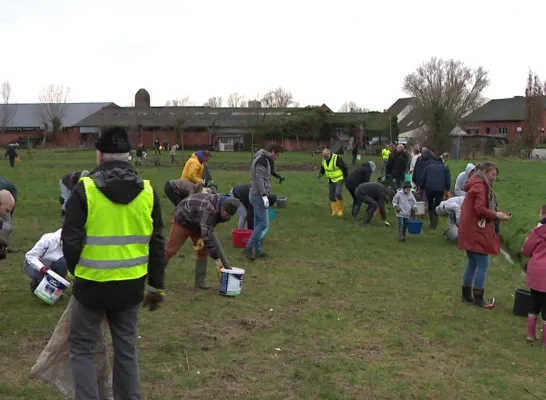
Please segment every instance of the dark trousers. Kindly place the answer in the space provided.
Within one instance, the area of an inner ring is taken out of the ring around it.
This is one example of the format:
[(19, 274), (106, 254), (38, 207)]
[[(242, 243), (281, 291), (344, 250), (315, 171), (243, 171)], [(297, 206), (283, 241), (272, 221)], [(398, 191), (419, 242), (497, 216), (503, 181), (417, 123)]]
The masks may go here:
[(436, 208), (443, 200), (444, 196), (444, 192), (436, 191), (426, 191), (426, 198), (428, 202), (428, 211), (430, 216), (436, 216)]
[(16, 157), (14, 156), (9, 156), (8, 159), (9, 157), (9, 162), (11, 167), (13, 168), (15, 165), (15, 161)]
[(253, 230), (254, 228), (254, 208), (250, 203), (247, 208), (246, 206), (247, 214), (247, 229)]
[(356, 218), (358, 215), (360, 211), (361, 206), (361, 202), (356, 196), (355, 191), (358, 185), (352, 181), (350, 180), (345, 180), (345, 186), (349, 192), (351, 196), (353, 201), (352, 210), (352, 216)]
[(113, 382), (113, 394), (115, 399), (141, 399), (141, 386), (136, 346), (138, 314), (140, 308), (140, 304), (126, 310), (113, 312), (102, 310), (89, 309), (76, 300), (72, 310), (68, 341), (70, 345), (69, 356), (71, 364), (74, 383), (76, 400), (99, 399), (99, 390), (97, 382), (95, 359), (95, 352), (101, 332), (101, 325), (106, 317), (109, 325), (114, 351)]
[(370, 222), (375, 212), (379, 208), (382, 219), (386, 221), (386, 212), (383, 205), (383, 208), (376, 199), (371, 196), (367, 194), (363, 194), (358, 196), (358, 200), (362, 203), (367, 205), (364, 222)]
[(175, 207), (179, 204), (182, 199), (182, 197), (177, 194), (174, 189), (170, 184), (171, 183), (167, 182), (164, 188), (164, 192), (169, 200), (173, 203)]
[(546, 293), (538, 291), (531, 289), (532, 305), (530, 312), (532, 314), (538, 315), (538, 314), (542, 313), (542, 319), (546, 322)]

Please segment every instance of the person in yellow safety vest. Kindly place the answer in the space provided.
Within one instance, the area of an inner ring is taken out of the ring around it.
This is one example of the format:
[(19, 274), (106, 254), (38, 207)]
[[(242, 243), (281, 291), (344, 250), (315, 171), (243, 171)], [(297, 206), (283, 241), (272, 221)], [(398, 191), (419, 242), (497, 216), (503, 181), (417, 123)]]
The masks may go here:
[(347, 166), (341, 157), (337, 154), (332, 154), (329, 149), (324, 149), (322, 153), (323, 157), (321, 167), (318, 178), (324, 175), (328, 178), (329, 186), (329, 198), (331, 206), (331, 216), (344, 216), (343, 207), (342, 193), (344, 185), (344, 181), (348, 174), (348, 170)]
[(99, 399), (94, 353), (99, 336), (100, 328), (105, 316), (110, 328), (114, 350), (113, 385), (116, 399), (140, 399), (142, 395), (136, 348), (138, 315), (141, 303), (151, 311), (157, 310), (164, 296), (165, 256), (162, 218), (159, 197), (149, 182), (139, 177), (128, 161), (128, 155), (131, 149), (127, 132), (124, 127), (112, 127), (105, 130), (96, 143), (98, 167), (76, 184), (68, 201), (61, 237), (63, 252), (68, 270), (75, 278), (72, 291), (74, 301), (68, 339), (70, 347), (69, 353), (75, 389), (75, 399)]
[(381, 153), (383, 163), (382, 166), (382, 173), (385, 174), (386, 172), (386, 166), (390, 156), (391, 152), (391, 146), (390, 144), (386, 144)]

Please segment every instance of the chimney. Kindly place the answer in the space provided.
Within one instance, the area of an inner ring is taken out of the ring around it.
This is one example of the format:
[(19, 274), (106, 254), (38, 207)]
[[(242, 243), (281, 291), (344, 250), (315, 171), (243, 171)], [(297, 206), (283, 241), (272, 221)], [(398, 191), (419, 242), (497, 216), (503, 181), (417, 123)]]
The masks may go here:
[(249, 101), (248, 102), (248, 107), (251, 108), (261, 108), (261, 101), (255, 100), (251, 100)]
[(136, 92), (135, 97), (135, 107), (140, 108), (150, 108), (150, 104), (151, 104), (150, 100), (150, 96), (147, 90), (143, 88), (141, 88)]

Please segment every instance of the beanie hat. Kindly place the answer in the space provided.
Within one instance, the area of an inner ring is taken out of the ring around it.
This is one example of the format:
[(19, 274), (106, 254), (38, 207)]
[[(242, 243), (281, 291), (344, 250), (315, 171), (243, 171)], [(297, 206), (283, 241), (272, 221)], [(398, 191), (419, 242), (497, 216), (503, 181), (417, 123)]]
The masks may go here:
[(131, 151), (131, 147), (128, 136), (127, 131), (124, 127), (117, 126), (105, 129), (95, 144), (97, 150), (102, 153), (128, 153)]
[(238, 208), (240, 204), (240, 200), (237, 199), (229, 196), (223, 196), (220, 201), (220, 205), (224, 208), (227, 213), (232, 216), (236, 213)]

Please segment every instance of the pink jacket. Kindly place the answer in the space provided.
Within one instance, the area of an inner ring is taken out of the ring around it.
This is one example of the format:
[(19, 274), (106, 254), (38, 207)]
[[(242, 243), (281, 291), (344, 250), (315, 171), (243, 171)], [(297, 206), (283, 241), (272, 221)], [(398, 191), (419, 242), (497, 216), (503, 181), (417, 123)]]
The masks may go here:
[(546, 225), (542, 225), (542, 226), (534, 228), (529, 234), (521, 249), (522, 256), (523, 255), (530, 258), (527, 267), (526, 285), (531, 289), (542, 292), (546, 292)]

